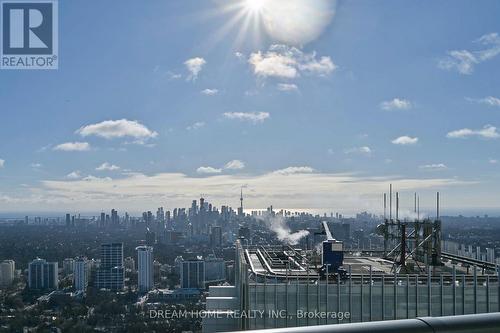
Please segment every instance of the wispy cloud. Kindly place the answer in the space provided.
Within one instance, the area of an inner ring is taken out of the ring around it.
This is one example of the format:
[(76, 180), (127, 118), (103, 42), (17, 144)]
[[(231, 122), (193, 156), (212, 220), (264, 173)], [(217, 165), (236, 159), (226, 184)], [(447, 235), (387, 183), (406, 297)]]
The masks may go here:
[(85, 176), (87, 177), (82, 178), (82, 181), (89, 182), (110, 182), (114, 180), (110, 177), (96, 177), (92, 175)]
[(218, 94), (218, 89), (210, 89), (208, 88), (203, 90), (200, 92), (204, 95), (208, 96), (212, 96)]
[(166, 73), (169, 79), (172, 80), (176, 80), (182, 78), (182, 75), (178, 73), (174, 73), (174, 72), (169, 71)]
[(493, 159), (491, 158), (487, 161), (491, 164), (497, 164), (498, 162), (498, 160), (497, 159)]
[(239, 160), (232, 160), (225, 164), (224, 169), (235, 170), (239, 170), (245, 168), (245, 164), (243, 161)]
[(297, 48), (279, 44), (277, 45), (272, 45), (267, 52), (263, 52), (259, 51), (251, 54), (248, 61), (252, 67), (255, 75), (263, 78), (272, 77), (284, 79), (294, 79), (298, 77), (302, 74), (306, 75), (325, 76), (333, 72), (337, 67), (333, 62), (330, 57), (324, 56), (317, 58), (316, 52), (306, 53)]
[(489, 97), (479, 98), (480, 99), (472, 98), (466, 98), (468, 101), (487, 105), (496, 107), (500, 107), (500, 98), (495, 97), (491, 96), (487, 96)]
[(3, 168), (5, 164), (5, 160), (4, 159), (0, 159), (0, 168)]
[(203, 67), (206, 63), (205, 59), (204, 59), (200, 57), (194, 57), (196, 58), (192, 58), (185, 61), (184, 64), (189, 72), (190, 73), (187, 78), (187, 80), (196, 80)]
[(78, 179), (82, 178), (81, 172), (78, 170), (72, 172), (67, 175), (66, 176), (67, 179)]
[(216, 168), (208, 166), (201, 166), (195, 171), (199, 174), (218, 174), (222, 172), (222, 169), (218, 168)]
[(481, 49), (469, 51), (470, 50), (453, 50), (448, 52), (447, 56), (438, 62), (438, 67), (447, 70), (455, 70), (462, 74), (468, 75), (473, 73), (475, 65), (477, 65), (493, 58), (500, 54), (500, 36), (496, 33), (490, 33), (482, 36), (478, 39), (474, 41), (474, 44), (482, 46)]
[(270, 114), (266, 112), (227, 112), (223, 114), (223, 116), (228, 119), (246, 121), (250, 122), (255, 123), (263, 122), (270, 117)]
[(156, 137), (158, 133), (151, 130), (137, 121), (133, 121), (125, 119), (118, 120), (107, 120), (102, 122), (83, 126), (75, 132), (83, 137), (92, 136), (101, 137), (107, 139), (130, 137), (137, 139), (148, 139)]
[(497, 131), (496, 127), (490, 125), (486, 125), (481, 129), (474, 130), (474, 129), (465, 128), (449, 132), (446, 136), (449, 138), (466, 138), (475, 136), (484, 138), (489, 139), (495, 139), (500, 137), (500, 135)]
[(296, 84), (284, 83), (280, 83), (277, 85), (277, 89), (281, 91), (288, 92), (295, 92), (299, 91), (298, 87)]
[(238, 51), (234, 53), (235, 57), (240, 60), (244, 59), (245, 57), (245, 55), (241, 52)]
[(119, 170), (120, 168), (119, 166), (106, 162), (105, 162), (96, 168), (97, 171), (112, 171)]
[(205, 126), (205, 122), (196, 122), (191, 125), (190, 125), (185, 128), (190, 131), (192, 130), (196, 130), (201, 128)]
[(441, 163), (435, 163), (437, 164), (432, 164), (422, 165), (418, 167), (422, 170), (433, 171), (440, 171), (448, 169), (448, 168), (445, 164)]
[(405, 136), (401, 136), (391, 141), (393, 144), (400, 145), (413, 145), (417, 143), (418, 142), (418, 138), (416, 137)]
[(219, 174), (223, 172), (225, 170), (240, 170), (244, 168), (245, 168), (245, 164), (243, 161), (239, 160), (232, 160), (228, 162), (222, 167), (221, 168), (217, 168), (209, 166), (202, 166), (200, 167), (195, 171), (199, 174)]
[(302, 174), (313, 173), (314, 171), (315, 170), (311, 167), (307, 166), (302, 166), (298, 167), (296, 166), (293, 166), (273, 171), (273, 174), (286, 175)]
[(68, 152), (73, 151), (89, 151), (91, 147), (89, 143), (85, 142), (66, 142), (68, 143), (63, 143), (58, 145), (53, 148), (53, 150), (58, 151), (64, 151)]
[(356, 147), (345, 149), (344, 152), (346, 154), (356, 154), (367, 155), (371, 155), (372, 151), (370, 147), (366, 146), (362, 146), (360, 147)]
[(406, 110), (411, 108), (412, 107), (412, 103), (408, 100), (400, 98), (395, 98), (393, 99), (388, 101), (384, 101), (380, 104), (380, 108), (384, 110)]
[(30, 166), (34, 169), (38, 169), (42, 167), (42, 164), (40, 163), (34, 162), (33, 164), (32, 162)]

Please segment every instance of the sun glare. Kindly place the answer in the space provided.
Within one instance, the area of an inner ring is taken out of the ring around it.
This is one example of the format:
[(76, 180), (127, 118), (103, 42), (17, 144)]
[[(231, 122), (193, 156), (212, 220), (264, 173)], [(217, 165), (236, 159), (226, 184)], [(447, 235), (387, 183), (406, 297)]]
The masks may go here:
[(266, 1), (267, 0), (245, 0), (245, 7), (249, 10), (253, 12), (259, 12), (263, 7)]
[(226, 20), (212, 37), (207, 41), (211, 46), (223, 40), (229, 34), (235, 33), (234, 48), (238, 49), (245, 45), (253, 49), (261, 47), (266, 38), (274, 42), (283, 43), (295, 46), (302, 46), (316, 39), (330, 23), (335, 13), (336, 0), (218, 0), (214, 0), (219, 6), (219, 13), (225, 16)]

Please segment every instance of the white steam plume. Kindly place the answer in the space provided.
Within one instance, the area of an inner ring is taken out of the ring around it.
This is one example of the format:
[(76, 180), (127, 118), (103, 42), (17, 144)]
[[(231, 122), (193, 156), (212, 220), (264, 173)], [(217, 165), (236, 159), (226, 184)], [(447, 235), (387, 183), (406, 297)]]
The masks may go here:
[(287, 226), (285, 218), (280, 216), (274, 217), (268, 217), (264, 219), (269, 229), (275, 232), (279, 240), (287, 243), (291, 245), (295, 245), (305, 236), (309, 235), (309, 231), (305, 230), (300, 230), (296, 232), (292, 233), (291, 229)]

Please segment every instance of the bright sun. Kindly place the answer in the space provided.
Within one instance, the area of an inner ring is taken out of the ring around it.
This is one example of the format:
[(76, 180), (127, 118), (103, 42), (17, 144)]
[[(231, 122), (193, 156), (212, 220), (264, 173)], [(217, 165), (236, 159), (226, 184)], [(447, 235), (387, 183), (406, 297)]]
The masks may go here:
[(256, 12), (260, 11), (263, 7), (266, 1), (267, 0), (245, 0), (245, 7), (250, 10), (254, 12)]
[(217, 0), (213, 0), (219, 3), (220, 13), (229, 18), (211, 38), (212, 43), (223, 40), (226, 35), (236, 32), (234, 44), (238, 47), (244, 44), (260, 47), (263, 41), (262, 37), (269, 37), (271, 41), (294, 45), (303, 45), (316, 39), (329, 24), (334, 16), (337, 0)]

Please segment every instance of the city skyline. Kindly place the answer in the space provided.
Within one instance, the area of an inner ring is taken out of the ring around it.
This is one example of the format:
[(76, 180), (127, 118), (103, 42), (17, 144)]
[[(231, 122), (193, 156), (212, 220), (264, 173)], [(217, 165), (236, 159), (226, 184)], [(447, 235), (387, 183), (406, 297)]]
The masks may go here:
[[(382, 213), (382, 196), (390, 181), (402, 195), (402, 207), (412, 208), (413, 192), (420, 192), (423, 210), (434, 211), (434, 192), (443, 193), (443, 213), (500, 212), (499, 142), (500, 99), (498, 70), (500, 66), (500, 25), (497, 16), (500, 4), (467, 1), (412, 4), (390, 1), (382, 3), (314, 0), (308, 9), (325, 14), (311, 23), (304, 17), (312, 12), (294, 13), (294, 25), (282, 21), (276, 13), (291, 10), (286, 4), (267, 5), (261, 1), (234, 1), (231, 6), (222, 1), (147, 2), (124, 2), (118, 11), (111, 3), (59, 3), (60, 68), (55, 71), (3, 71), (0, 77), (3, 121), (0, 125), (0, 213), (47, 212), (99, 212), (113, 208), (134, 213), (158, 207), (188, 207), (191, 199), (203, 195), (217, 206), (228, 205), (237, 208), (242, 185), (246, 210), (273, 207), (300, 210), (339, 211), (346, 214), (363, 211)], [(293, 0), (293, 5), (304, 6), (305, 0)]]

